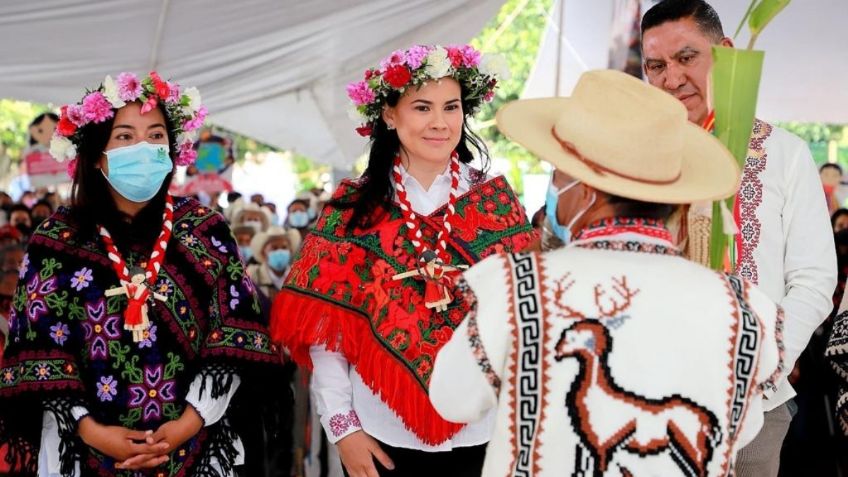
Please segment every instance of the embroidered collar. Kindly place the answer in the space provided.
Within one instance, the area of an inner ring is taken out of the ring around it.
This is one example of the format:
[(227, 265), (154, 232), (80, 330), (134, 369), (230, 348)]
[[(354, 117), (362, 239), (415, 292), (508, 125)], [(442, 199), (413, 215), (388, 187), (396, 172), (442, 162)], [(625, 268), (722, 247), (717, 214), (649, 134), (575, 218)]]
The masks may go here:
[(663, 221), (650, 219), (627, 217), (616, 217), (605, 219), (592, 223), (577, 234), (572, 245), (578, 247), (585, 248), (652, 253), (680, 256), (681, 252), (675, 247), (671, 234)]

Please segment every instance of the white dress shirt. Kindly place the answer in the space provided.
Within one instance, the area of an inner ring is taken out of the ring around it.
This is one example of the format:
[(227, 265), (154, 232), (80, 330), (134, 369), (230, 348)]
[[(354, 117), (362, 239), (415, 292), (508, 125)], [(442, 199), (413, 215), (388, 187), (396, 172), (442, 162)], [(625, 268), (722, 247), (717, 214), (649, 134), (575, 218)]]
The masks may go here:
[[(763, 143), (765, 156), (759, 157), (755, 152), (749, 152), (748, 162), (744, 170), (739, 193), (742, 212), (737, 239), (742, 241), (746, 253), (752, 253), (752, 261), (739, 263), (739, 274), (753, 282), (785, 310), (785, 329), (786, 365), (791, 370), (815, 330), (826, 318), (833, 308), (832, 297), (837, 279), (835, 248), (827, 207), (819, 174), (806, 143), (796, 136), (778, 127), (773, 128)], [(771, 410), (793, 397), (795, 392), (785, 377), (774, 394), (767, 394), (766, 410)], [(760, 136), (766, 132), (765, 123), (761, 123)], [(745, 215), (745, 208), (754, 210), (754, 215)], [(759, 136), (755, 128), (754, 137)]]
[[(323, 346), (314, 346), (309, 349), (314, 368), (312, 379), (312, 391), (321, 422), (331, 443), (335, 443), (349, 434), (361, 429), (379, 441), (391, 446), (428, 451), (448, 451), (454, 448), (478, 445), (488, 442), (494, 427), (494, 410), (478, 421), (468, 425), (450, 439), (435, 446), (425, 444), (412, 432), (408, 430), (400, 418), (365, 383), (362, 378), (341, 353), (326, 350)], [(435, 179), (429, 189), (425, 188), (403, 168), (401, 174), (410, 204), (415, 213), (427, 216), (448, 201), (451, 185), (450, 171), (447, 169)], [(461, 165), (458, 195), (468, 192), (471, 185), (468, 166)]]

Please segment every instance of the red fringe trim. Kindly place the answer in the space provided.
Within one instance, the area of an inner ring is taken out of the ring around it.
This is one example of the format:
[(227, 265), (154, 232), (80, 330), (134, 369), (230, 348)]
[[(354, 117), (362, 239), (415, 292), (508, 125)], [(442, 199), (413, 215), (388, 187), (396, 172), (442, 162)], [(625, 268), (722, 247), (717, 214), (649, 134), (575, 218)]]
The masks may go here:
[(313, 366), (308, 349), (314, 345), (323, 345), (329, 350), (341, 352), (350, 363), (356, 367), (358, 373), (369, 388), (383, 400), (400, 418), (406, 427), (428, 446), (441, 444), (459, 432), (465, 426), (444, 420), (433, 407), (428, 396), (410, 370), (394, 357), (373, 335), (368, 317), (357, 311), (289, 288), (283, 288), (274, 301), (271, 314), (271, 335), (273, 340), (285, 346), (295, 361), (311, 370)]

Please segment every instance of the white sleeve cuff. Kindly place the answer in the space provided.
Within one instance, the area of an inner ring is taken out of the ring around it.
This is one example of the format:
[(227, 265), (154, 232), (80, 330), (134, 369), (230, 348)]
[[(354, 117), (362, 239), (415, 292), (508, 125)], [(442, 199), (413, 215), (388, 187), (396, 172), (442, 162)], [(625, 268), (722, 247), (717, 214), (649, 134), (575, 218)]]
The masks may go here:
[(86, 407), (82, 406), (74, 406), (71, 410), (71, 414), (75, 421), (79, 422), (85, 416), (89, 415), (89, 411)]
[(320, 417), (321, 423), (325, 430), (330, 443), (334, 444), (343, 438), (352, 433), (362, 429), (358, 416), (353, 409), (341, 410), (337, 412)]
[(232, 377), (232, 383), (227, 393), (217, 398), (212, 398), (210, 392), (204, 392), (202, 397), (200, 391), (205, 378), (205, 388), (208, 390), (212, 388), (214, 377), (198, 375), (191, 384), (186, 400), (197, 412), (204, 421), (204, 428), (216, 423), (223, 417), (229, 406), (230, 401), (240, 385), (240, 379), (238, 375), (234, 373)]

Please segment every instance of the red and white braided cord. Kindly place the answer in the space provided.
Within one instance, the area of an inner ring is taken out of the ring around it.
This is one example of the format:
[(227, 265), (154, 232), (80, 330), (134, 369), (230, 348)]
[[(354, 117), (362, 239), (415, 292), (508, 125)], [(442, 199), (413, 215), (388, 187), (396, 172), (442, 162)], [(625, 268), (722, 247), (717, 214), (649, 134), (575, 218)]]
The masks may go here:
[[(170, 240), (173, 226), (173, 199), (169, 193), (166, 198), (162, 229), (155, 244), (146, 268), (145, 275), (146, 281), (152, 285), (163, 263), (168, 241)], [(128, 284), (131, 278), (125, 261), (115, 245), (113, 240), (107, 229), (101, 225), (98, 225), (98, 231), (106, 247), (108, 257), (112, 263), (113, 268), (116, 272), (122, 285)]]
[[(450, 263), (450, 258), (447, 252), (447, 238), (452, 232), (452, 220), (456, 213), (455, 206), (459, 183), (459, 175), (460, 167), (457, 153), (453, 152), (451, 156), (450, 170), (451, 174), (451, 187), (445, 214), (443, 218), (443, 226), (437, 235), (435, 252), (438, 258), (445, 264)], [(409, 238), (419, 256), (422, 256), (427, 249), (422, 242), (422, 232), (417, 220), (417, 216), (413, 210), (408, 199), (406, 190), (403, 184), (403, 177), (401, 171), (401, 158), (396, 156), (393, 167), (393, 176), (400, 207), (404, 216), (404, 220), (408, 230)]]

